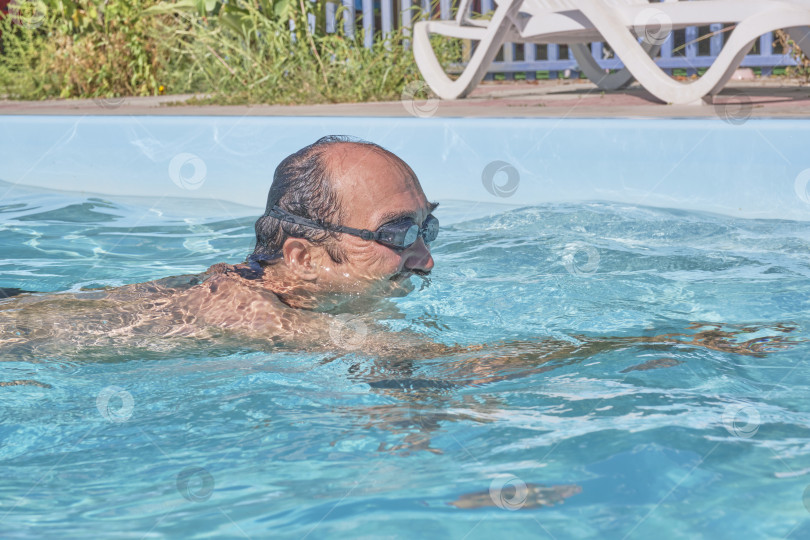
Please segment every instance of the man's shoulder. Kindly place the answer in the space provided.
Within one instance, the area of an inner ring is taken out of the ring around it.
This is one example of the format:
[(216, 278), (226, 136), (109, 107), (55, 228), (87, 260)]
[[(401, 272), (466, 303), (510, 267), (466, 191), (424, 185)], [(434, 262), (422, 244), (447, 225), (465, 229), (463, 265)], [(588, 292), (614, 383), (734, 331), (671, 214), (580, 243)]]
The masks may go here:
[(226, 263), (218, 263), (213, 265), (203, 274), (204, 278), (201, 282), (202, 287), (210, 293), (215, 293), (219, 296), (235, 296), (234, 300), (238, 300), (250, 302), (266, 302), (277, 308), (286, 308), (287, 306), (282, 303), (274, 291), (265, 286), (261, 279), (262, 275), (247, 265), (233, 265)]

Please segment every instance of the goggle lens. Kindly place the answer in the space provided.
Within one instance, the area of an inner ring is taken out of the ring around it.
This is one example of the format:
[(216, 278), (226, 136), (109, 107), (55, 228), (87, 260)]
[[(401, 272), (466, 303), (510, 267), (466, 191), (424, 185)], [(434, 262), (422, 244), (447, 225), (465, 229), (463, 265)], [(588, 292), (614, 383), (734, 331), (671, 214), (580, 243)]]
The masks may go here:
[[(407, 249), (421, 236), (426, 244), (428, 244), (437, 238), (439, 227), (439, 222), (434, 216), (430, 215), (426, 219), (421, 229), (418, 225), (411, 220), (399, 223), (381, 227), (378, 232), (387, 233), (384, 235), (392, 240), (386, 243), (398, 249)], [(383, 229), (389, 229), (388, 231)]]
[(423, 231), (422, 235), (424, 240), (427, 245), (437, 238), (439, 230), (439, 220), (430, 214), (426, 219), (423, 227)]
[(412, 224), (407, 230), (404, 236), (403, 241), (403, 247), (408, 247), (412, 245), (418, 239), (420, 230), (416, 224)]

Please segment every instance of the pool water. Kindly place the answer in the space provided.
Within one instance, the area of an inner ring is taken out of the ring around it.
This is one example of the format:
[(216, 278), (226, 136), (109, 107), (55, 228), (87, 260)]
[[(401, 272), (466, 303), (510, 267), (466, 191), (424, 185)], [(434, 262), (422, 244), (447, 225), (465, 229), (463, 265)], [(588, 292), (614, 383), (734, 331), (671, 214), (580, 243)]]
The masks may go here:
[[(806, 222), (739, 219), (710, 214), (599, 202), (485, 209), (470, 203), (444, 201), (437, 214), (444, 226), (433, 248), (436, 270), (407, 297), (394, 299), (400, 313), (383, 321), (392, 331), (413, 330), (443, 344), (482, 345), (437, 358), (420, 358), (404, 369), (362, 352), (338, 347), (328, 354), (286, 350), (275, 353), (208, 345), (148, 356), (111, 349), (108, 358), (1, 356), (0, 381), (26, 382), (0, 388), (0, 537), (255, 538), (486, 538), (518, 535), (545, 538), (807, 538), (810, 533), (810, 318), (810, 227)], [(241, 262), (251, 248), (257, 209), (216, 202), (163, 200), (157, 206), (140, 200), (20, 189), (2, 201), (0, 286), (44, 292), (111, 286), (202, 271), (215, 262)]]

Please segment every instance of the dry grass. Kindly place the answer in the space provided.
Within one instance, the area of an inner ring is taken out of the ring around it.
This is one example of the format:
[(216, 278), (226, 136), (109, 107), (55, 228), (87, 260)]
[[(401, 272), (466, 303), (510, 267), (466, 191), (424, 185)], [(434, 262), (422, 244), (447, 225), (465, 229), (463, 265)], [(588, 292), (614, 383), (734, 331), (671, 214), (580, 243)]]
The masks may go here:
[[(164, 87), (167, 94), (195, 93), (208, 95), (204, 102), (235, 104), (258, 103), (297, 104), (368, 101), (398, 99), (405, 85), (421, 77), (401, 32), (395, 32), (384, 39), (378, 35), (371, 49), (363, 48), (362, 32), (351, 38), (342, 34), (342, 23), (336, 35), (323, 32), (323, 2), (291, 2), (281, 16), (261, 0), (233, 1), (223, 5), (215, 12), (201, 13), (185, 4), (159, 3), (154, 0), (85, 0), (70, 2), (52, 0), (55, 7), (35, 29), (14, 23), (9, 17), (0, 21), (2, 60), (0, 64), (0, 93), (16, 99), (83, 98), (157, 95)], [(461, 43), (437, 42), (440, 58), (448, 63), (461, 57)], [(315, 15), (319, 22), (314, 33), (306, 25), (308, 15)], [(297, 31), (290, 32), (290, 20)]]

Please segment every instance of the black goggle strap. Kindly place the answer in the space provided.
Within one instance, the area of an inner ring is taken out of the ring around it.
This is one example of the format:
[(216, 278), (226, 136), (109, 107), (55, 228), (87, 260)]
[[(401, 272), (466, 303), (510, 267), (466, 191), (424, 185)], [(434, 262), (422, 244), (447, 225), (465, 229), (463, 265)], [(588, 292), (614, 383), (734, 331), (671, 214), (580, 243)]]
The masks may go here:
[(281, 221), (307, 227), (344, 233), (359, 237), (365, 240), (378, 240), (378, 233), (363, 229), (358, 229), (350, 227), (319, 222), (291, 214), (276, 206), (275, 206), (266, 214)]

